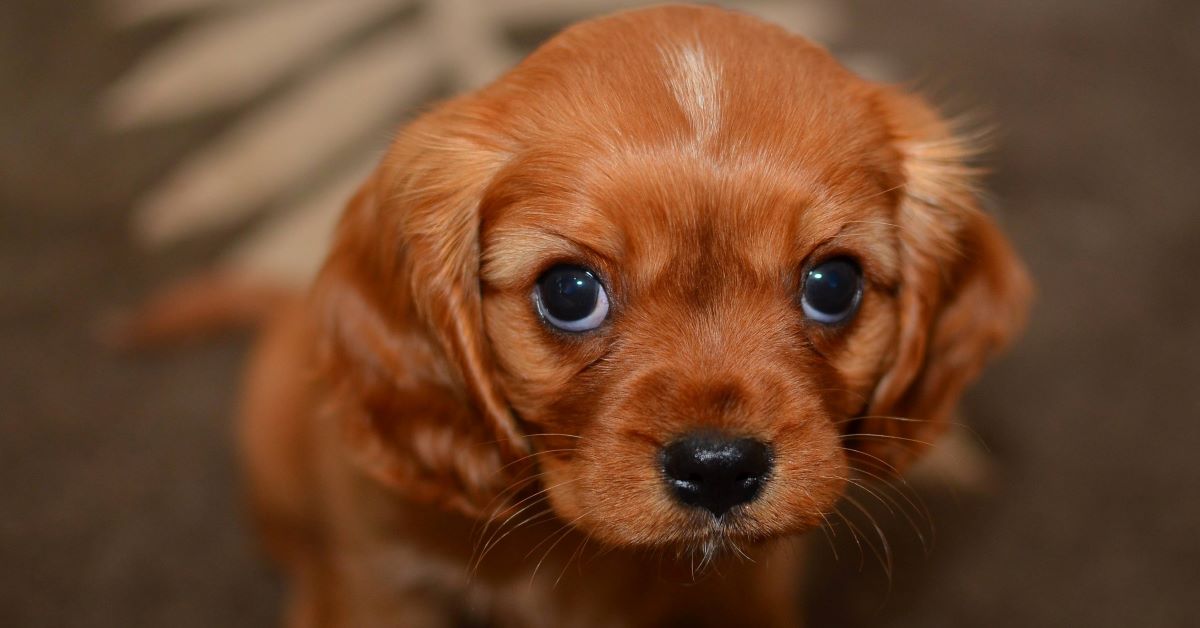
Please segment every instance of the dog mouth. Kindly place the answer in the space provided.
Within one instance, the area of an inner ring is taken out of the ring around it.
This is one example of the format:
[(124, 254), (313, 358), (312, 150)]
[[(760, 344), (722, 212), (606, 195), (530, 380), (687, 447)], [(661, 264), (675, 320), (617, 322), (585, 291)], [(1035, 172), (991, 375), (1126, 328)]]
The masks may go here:
[(667, 545), (673, 548), (676, 559), (689, 566), (693, 574), (700, 574), (715, 564), (726, 559), (754, 562), (753, 556), (759, 546), (783, 535), (762, 530), (758, 521), (738, 507), (719, 516), (704, 512), (693, 512), (690, 521), (682, 526), (681, 533)]

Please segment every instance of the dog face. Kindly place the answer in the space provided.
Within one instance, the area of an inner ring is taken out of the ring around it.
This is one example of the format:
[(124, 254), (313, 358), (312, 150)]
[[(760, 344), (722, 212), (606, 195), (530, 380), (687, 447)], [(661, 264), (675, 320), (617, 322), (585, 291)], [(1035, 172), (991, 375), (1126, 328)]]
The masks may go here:
[[(837, 421), (861, 414), (897, 337), (898, 245), (890, 222), (895, 202), (886, 173), (807, 173), (796, 156), (810, 150), (802, 133), (764, 134), (767, 144), (726, 155), (679, 151), (692, 129), (680, 123), (677, 140), (643, 147), (632, 155), (586, 151), (577, 159), (563, 160), (561, 146), (550, 147), (555, 179), (573, 184), (543, 191), (536, 183), (550, 168), (539, 155), (511, 164), (499, 178), (483, 213), (483, 317), (510, 404), (533, 432), (571, 435), (537, 437), (540, 463), (551, 500), (562, 515), (602, 537), (626, 542), (664, 535), (686, 538), (720, 528), (758, 537), (811, 525), (833, 504), (848, 473)], [(730, 134), (744, 135), (739, 126), (761, 124), (759, 119), (726, 120)], [(846, 155), (861, 165), (878, 156)], [(881, 133), (879, 127), (846, 133)], [(739, 452), (738, 442), (758, 451)]]
[(904, 465), (916, 452), (903, 446), (935, 437), (962, 388), (1019, 325), (1027, 292), (1025, 276), (1001, 236), (975, 208), (965, 148), (920, 100), (852, 77), (821, 50), (768, 24), (722, 10), (673, 7), (627, 13), (574, 27), (553, 40), (499, 82), (412, 124), (348, 212), (316, 295), (330, 314), (328, 377), (338, 381), (369, 471), (407, 492), (470, 510), (524, 478), (545, 495), (560, 519), (612, 544), (710, 546), (725, 539), (761, 539), (813, 527), (833, 507), (856, 464)]

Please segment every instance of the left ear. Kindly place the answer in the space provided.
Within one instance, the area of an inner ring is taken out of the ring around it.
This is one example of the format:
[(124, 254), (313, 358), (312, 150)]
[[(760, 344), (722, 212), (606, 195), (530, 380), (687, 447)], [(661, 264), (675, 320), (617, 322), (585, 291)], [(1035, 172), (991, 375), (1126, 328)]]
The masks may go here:
[(904, 188), (896, 218), (903, 270), (898, 302), (899, 314), (898, 346), (892, 364), (876, 388), (866, 416), (857, 426), (857, 433), (879, 435), (859, 437), (855, 448), (887, 461), (901, 470), (945, 430), (954, 408), (966, 387), (976, 379), (986, 362), (1010, 343), (1023, 327), (1032, 293), (1030, 278), (1004, 236), (989, 217), (980, 211), (975, 190), (976, 171), (966, 163), (973, 151), (924, 102), (915, 97), (890, 91), (882, 93), (882, 107), (889, 121), (894, 149), (900, 156)]
[(479, 283), (478, 207), (503, 154), (486, 142), (490, 137), (470, 99), (444, 104), (405, 127), (374, 174), (364, 184), (343, 213), (330, 252), (312, 291), (312, 304), (318, 320), (319, 376), (330, 393), (329, 412), (340, 419), (351, 458), (372, 478), (413, 500), (433, 503), (476, 517), (524, 476), (525, 467), (514, 466), (527, 451), (527, 444), (494, 378), (489, 345), (484, 334)]

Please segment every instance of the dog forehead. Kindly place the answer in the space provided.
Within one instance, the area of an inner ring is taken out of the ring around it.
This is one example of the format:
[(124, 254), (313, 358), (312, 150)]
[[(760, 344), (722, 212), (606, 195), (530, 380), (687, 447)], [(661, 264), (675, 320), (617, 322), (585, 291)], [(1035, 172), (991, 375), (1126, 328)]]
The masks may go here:
[(538, 259), (585, 260), (594, 256), (620, 267), (621, 274), (644, 283), (684, 267), (716, 277), (721, 276), (778, 280), (780, 273), (792, 271), (815, 246), (841, 233), (849, 223), (887, 221), (889, 203), (868, 175), (854, 169), (827, 181), (805, 172), (749, 163), (739, 167), (718, 167), (698, 155), (659, 151), (596, 155), (581, 161), (564, 160), (553, 150), (542, 159), (528, 158), (502, 175), (485, 204), (482, 240), (486, 275), (497, 277), (516, 277), (538, 266)]
[(666, 265), (699, 259), (710, 265), (718, 259), (736, 261), (739, 267), (759, 272), (773, 272), (776, 266), (788, 257), (802, 231), (804, 209), (814, 201), (803, 185), (788, 185), (778, 181), (767, 181), (756, 173), (736, 173), (719, 170), (682, 154), (665, 155), (627, 155), (593, 167), (581, 188), (575, 221), (621, 246), (615, 253), (626, 267), (641, 267), (647, 274), (658, 274)]
[(862, 139), (876, 140), (879, 127), (873, 100), (875, 88), (846, 70), (822, 48), (779, 27), (746, 14), (713, 7), (665, 6), (626, 12), (577, 24), (550, 40), (486, 92), (512, 126), (515, 143), (523, 145), (540, 138), (573, 135), (585, 146), (624, 147), (650, 141), (717, 149), (745, 144), (800, 156), (836, 160), (862, 146)]
[(758, 274), (779, 272), (780, 265), (796, 264), (796, 254), (863, 213), (862, 201), (896, 186), (896, 163), (888, 149), (889, 135), (875, 108), (873, 87), (841, 68), (826, 52), (803, 39), (753, 17), (716, 8), (658, 7), (582, 23), (558, 35), (483, 95), (509, 139), (510, 157), (483, 207), (485, 270), (497, 277), (518, 276), (518, 267), (540, 256), (572, 257), (577, 243), (648, 277), (690, 257), (727, 262), (730, 268)]
[(620, 261), (625, 270), (649, 278), (691, 267), (714, 281), (720, 277), (777, 281), (781, 273), (792, 272), (812, 250), (858, 222), (886, 219), (890, 201), (877, 195), (880, 189), (864, 172), (850, 170), (839, 177), (824, 178), (810, 172), (749, 164), (721, 169), (706, 161), (675, 154), (623, 159), (593, 170), (594, 176), (585, 178), (578, 200), (552, 221), (573, 225), (578, 238), (599, 236), (600, 240), (587, 246), (609, 248), (609, 256)]

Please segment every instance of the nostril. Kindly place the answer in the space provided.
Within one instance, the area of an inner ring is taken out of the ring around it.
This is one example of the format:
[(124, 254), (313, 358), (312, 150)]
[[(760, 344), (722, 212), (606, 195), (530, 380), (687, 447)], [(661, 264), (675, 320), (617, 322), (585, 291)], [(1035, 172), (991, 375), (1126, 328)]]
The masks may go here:
[(761, 476), (769, 471), (770, 463), (770, 453), (766, 445), (760, 441), (753, 439), (740, 439), (733, 444), (737, 451), (739, 475), (749, 478)]
[(770, 449), (760, 441), (748, 438), (733, 439), (711, 435), (693, 435), (671, 442), (662, 452), (663, 473), (675, 498), (686, 505), (701, 507), (719, 517), (734, 506), (751, 501), (756, 498), (771, 465)]

